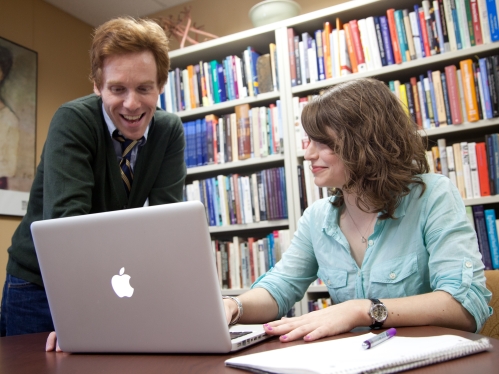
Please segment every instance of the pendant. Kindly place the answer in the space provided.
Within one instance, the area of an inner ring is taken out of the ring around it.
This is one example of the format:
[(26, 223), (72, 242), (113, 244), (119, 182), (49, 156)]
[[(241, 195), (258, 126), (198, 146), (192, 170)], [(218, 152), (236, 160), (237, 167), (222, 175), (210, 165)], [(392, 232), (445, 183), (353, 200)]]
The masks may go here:
[(366, 243), (367, 241), (367, 239), (366, 238), (362, 236), (362, 243)]

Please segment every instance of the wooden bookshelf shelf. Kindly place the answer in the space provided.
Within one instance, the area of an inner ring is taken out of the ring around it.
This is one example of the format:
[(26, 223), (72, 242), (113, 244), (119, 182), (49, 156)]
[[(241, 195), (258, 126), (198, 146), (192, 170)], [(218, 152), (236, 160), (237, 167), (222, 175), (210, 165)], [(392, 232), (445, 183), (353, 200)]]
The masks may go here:
[(275, 164), (284, 162), (285, 156), (283, 155), (268, 155), (270, 156), (259, 158), (251, 158), (249, 159), (221, 164), (215, 164), (196, 167), (187, 169), (187, 174), (189, 177), (207, 173), (212, 173), (216, 172), (220, 174), (227, 172), (231, 173), (235, 170), (239, 170), (243, 169), (247, 167), (256, 166), (260, 166), (263, 168), (270, 164)]
[(247, 224), (234, 225), (218, 226), (210, 226), (209, 230), (211, 234), (230, 233), (235, 232), (239, 232), (253, 230), (260, 230), (267, 229), (271, 230), (280, 227), (286, 227), (290, 224), (288, 220), (272, 220), (268, 221), (263, 221), (255, 223)]

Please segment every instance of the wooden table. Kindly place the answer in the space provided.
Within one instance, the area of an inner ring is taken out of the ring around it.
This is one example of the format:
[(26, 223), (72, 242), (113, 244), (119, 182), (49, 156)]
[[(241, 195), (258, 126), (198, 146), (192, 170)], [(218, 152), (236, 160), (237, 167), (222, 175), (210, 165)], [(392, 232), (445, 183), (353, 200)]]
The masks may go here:
[[(286, 347), (298, 344), (308, 344), (301, 341), (282, 344), (275, 338), (258, 344), (234, 354), (219, 355), (193, 354), (78, 354), (57, 353), (53, 352), (45, 353), (44, 349), (47, 333), (35, 334), (0, 338), (0, 373), (10, 374), (25, 373), (70, 373), (74, 374), (83, 373), (117, 373), (121, 374), (132, 373), (193, 373), (214, 374), (224, 373), (241, 374), (247, 372), (225, 367), (223, 362), (231, 357)], [(410, 371), (411, 373), (470, 374), (487, 374), (499, 372), (499, 339), (490, 339), (494, 350)], [(397, 336), (417, 337), (422, 336), (450, 334), (459, 335), (473, 340), (480, 339), (480, 335), (438, 327), (408, 327), (406, 328), (397, 328)], [(344, 334), (334, 338), (345, 337), (366, 333), (363, 331)]]

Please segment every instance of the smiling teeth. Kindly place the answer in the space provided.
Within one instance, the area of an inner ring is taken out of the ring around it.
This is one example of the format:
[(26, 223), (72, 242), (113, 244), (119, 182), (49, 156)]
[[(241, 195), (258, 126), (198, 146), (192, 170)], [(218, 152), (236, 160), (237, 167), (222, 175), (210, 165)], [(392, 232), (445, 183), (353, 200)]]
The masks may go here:
[(141, 116), (140, 115), (138, 116), (129, 116), (123, 115), (123, 116), (126, 120), (135, 121), (139, 119), (140, 119)]

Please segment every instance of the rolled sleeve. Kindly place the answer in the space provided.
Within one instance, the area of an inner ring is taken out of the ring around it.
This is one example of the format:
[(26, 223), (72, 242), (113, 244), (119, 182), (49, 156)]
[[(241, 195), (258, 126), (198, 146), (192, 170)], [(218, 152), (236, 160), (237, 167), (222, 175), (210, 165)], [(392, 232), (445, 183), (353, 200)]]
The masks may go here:
[(284, 316), (293, 307), (294, 303), (302, 299), (306, 291), (312, 282), (317, 278), (318, 264), (313, 250), (309, 226), (310, 228), (311, 211), (307, 210), (299, 220), (298, 229), (293, 238), (290, 246), (284, 253), (281, 260), (270, 270), (255, 281), (251, 288), (264, 288), (270, 293), (277, 303), (279, 311), (277, 318)]

